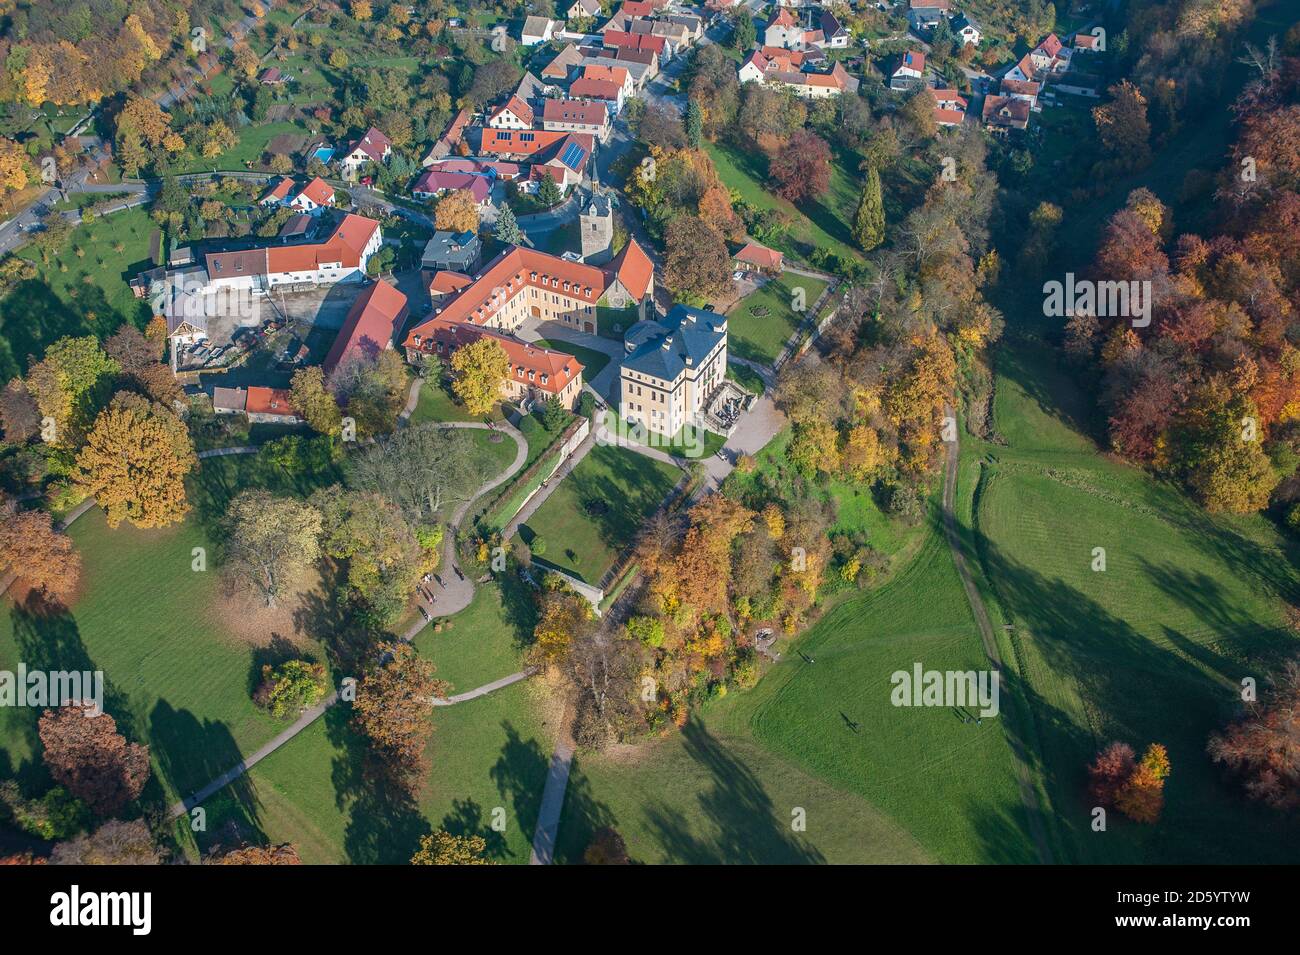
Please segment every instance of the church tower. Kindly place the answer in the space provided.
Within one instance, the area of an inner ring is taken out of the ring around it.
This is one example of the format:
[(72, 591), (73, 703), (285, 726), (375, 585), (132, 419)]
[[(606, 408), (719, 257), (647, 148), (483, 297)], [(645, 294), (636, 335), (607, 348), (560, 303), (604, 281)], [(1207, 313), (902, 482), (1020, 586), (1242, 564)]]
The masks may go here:
[(612, 257), (612, 247), (614, 235), (613, 212), (613, 202), (610, 196), (596, 188), (583, 206), (580, 213), (581, 255), (584, 262), (595, 265), (602, 265), (608, 263)]

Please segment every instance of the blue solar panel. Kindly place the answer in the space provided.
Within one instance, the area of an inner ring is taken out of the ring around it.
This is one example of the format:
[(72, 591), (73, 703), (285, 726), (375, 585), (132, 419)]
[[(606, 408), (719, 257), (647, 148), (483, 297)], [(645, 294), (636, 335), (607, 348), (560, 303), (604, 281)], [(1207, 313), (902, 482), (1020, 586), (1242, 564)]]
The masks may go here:
[(560, 161), (566, 166), (576, 172), (585, 155), (584, 151), (577, 143), (570, 143), (564, 150)]

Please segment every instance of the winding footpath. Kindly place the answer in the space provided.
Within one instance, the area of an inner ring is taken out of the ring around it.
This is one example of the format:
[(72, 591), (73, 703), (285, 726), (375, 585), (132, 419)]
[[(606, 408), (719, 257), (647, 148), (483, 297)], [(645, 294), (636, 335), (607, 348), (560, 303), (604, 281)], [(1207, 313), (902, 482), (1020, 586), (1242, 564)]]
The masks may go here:
[[(169, 807), (168, 818), (178, 818), (249, 771), (252, 767), (283, 746), (312, 724), (340, 700), (335, 689), (317, 705), (303, 712), (295, 722), (222, 774), (188, 796)], [(506, 471), (481, 485), (477, 492), (460, 506), (453, 517), (453, 527), (459, 524), (475, 500), (506, 481), (522, 467), (527, 455), (527, 444), (521, 433), (509, 425), (500, 425), (497, 429), (513, 438), (518, 446), (517, 456)], [(528, 678), (535, 670), (528, 668), (463, 693), (431, 701), (436, 706), (449, 706), (475, 699)], [(467, 579), (454, 581), (460, 588), (438, 607), (440, 615), (452, 613), (468, 605), (473, 596), (473, 584)], [(256, 453), (259, 449), (253, 445), (205, 450), (197, 454), (200, 459)], [(63, 529), (96, 505), (93, 498), (88, 498), (67, 515), (59, 527)], [(429, 624), (420, 618), (399, 638), (408, 643)], [(487, 425), (475, 423), (442, 423), (439, 427), (488, 429)], [(454, 533), (449, 533), (444, 555), (446, 562), (454, 559)], [(407, 419), (418, 397), (418, 381), (401, 419)], [(0, 582), (5, 589), (13, 582), (11, 578)]]
[[(979, 629), (985, 652), (994, 670), (1001, 675), (1004, 665), (987, 610), (971, 575), (964, 550), (958, 533), (955, 514), (955, 498), (959, 468), (959, 441), (955, 439), (945, 445), (947, 451), (942, 500), (943, 527), (953, 561)], [(1043, 823), (1042, 813), (1023, 743), (1018, 734), (1011, 730), (1004, 715), (1000, 721), (1012, 753), (1014, 770), (1032, 837), (1041, 863), (1052, 864), (1052, 854)], [(955, 416), (951, 408), (945, 408), (945, 414), (955, 421)]]

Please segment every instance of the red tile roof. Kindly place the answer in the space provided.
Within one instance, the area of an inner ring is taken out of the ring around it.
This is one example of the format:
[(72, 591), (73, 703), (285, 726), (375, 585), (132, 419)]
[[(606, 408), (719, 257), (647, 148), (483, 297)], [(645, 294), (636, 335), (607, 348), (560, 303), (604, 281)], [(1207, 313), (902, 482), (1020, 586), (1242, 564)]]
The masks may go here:
[(473, 279), (463, 273), (450, 270), (443, 270), (435, 273), (429, 283), (429, 289), (431, 294), (445, 295), (457, 292), (472, 284)]
[(775, 17), (768, 23), (768, 27), (782, 26), (785, 27), (795, 27), (797, 23), (794, 17), (789, 10), (783, 7), (779, 11)]
[(623, 88), (619, 83), (607, 80), (590, 79), (583, 77), (574, 81), (569, 88), (570, 95), (576, 98), (588, 98), (614, 102), (618, 100)]
[(543, 122), (573, 123), (602, 127), (608, 122), (608, 109), (605, 103), (568, 99), (549, 98), (544, 102)]
[(405, 346), (426, 351), (436, 351), (436, 345), (441, 343), (443, 356), (484, 337), (491, 338), (501, 345), (509, 361), (509, 376), (513, 380), (544, 391), (558, 394), (572, 381), (580, 375), (584, 367), (578, 359), (568, 354), (529, 344), (508, 335), (453, 320), (439, 314), (427, 320), (408, 336)]
[(288, 177), (282, 177), (274, 186), (267, 190), (259, 200), (259, 202), (265, 202), (273, 200), (284, 200), (289, 194), (293, 186), (293, 180)]
[[(636, 300), (644, 299), (653, 278), (653, 263), (633, 238), (615, 260), (604, 268), (568, 260), (529, 248), (512, 247), (497, 257), (476, 279), (442, 307), (437, 317), (479, 325), (485, 324), (510, 300), (526, 287), (558, 290), (579, 302), (595, 306), (616, 278)], [(423, 326), (423, 322), (408, 334), (405, 344), (410, 345)]]
[(408, 314), (406, 295), (386, 282), (378, 281), (365, 290), (354, 302), (323, 364), (324, 371), (329, 374), (344, 360), (356, 355), (372, 359), (391, 345), (394, 335)]
[(771, 249), (750, 240), (735, 256), (736, 260), (749, 263), (764, 268), (781, 268), (783, 264), (783, 254), (776, 250)]
[(332, 204), (334, 199), (334, 188), (317, 176), (302, 189), (299, 195), (304, 196), (318, 205), (324, 206)]
[(645, 296), (654, 273), (653, 263), (635, 239), (630, 239), (623, 251), (611, 262), (611, 267), (621, 283), (633, 297), (639, 300)]
[(208, 253), (204, 259), (210, 279), (229, 278), (238, 274), (261, 275), (272, 273), (298, 271), (313, 271), (322, 263), (340, 263), (346, 268), (360, 268), (362, 252), (380, 225), (377, 221), (349, 213), (324, 242), (300, 245), (274, 246), (268, 248), (222, 253)]
[(363, 136), (348, 152), (348, 156), (359, 149), (375, 162), (383, 162), (385, 149), (391, 149), (391, 141), (385, 134), (372, 127)]
[(250, 386), (247, 390), (247, 397), (245, 408), (246, 414), (259, 414), (276, 415), (288, 417), (298, 417), (298, 411), (290, 404), (290, 392), (286, 389), (278, 389), (256, 386)]
[(582, 77), (584, 79), (614, 82), (624, 87), (628, 82), (630, 74), (626, 68), (589, 63), (584, 67)]
[(1051, 33), (1039, 44), (1038, 49), (1050, 57), (1054, 58), (1059, 54), (1062, 49), (1062, 44), (1055, 33)]
[[(588, 134), (577, 134), (561, 131), (533, 130), (529, 131), (483, 128), (480, 152), (504, 155), (532, 155), (554, 145), (569, 135), (585, 136), (585, 141), (581, 140), (589, 153), (592, 147), (591, 138)], [(531, 137), (526, 140), (520, 138), (525, 135)]]
[(527, 126), (532, 126), (534, 122), (534, 112), (522, 99), (513, 94), (506, 103), (491, 112), (490, 121), (506, 111), (513, 113), (517, 118)]
[(634, 49), (650, 49), (662, 56), (666, 47), (666, 41), (664, 37), (647, 34), (634, 34), (629, 32), (610, 30), (603, 34), (603, 46), (608, 47), (626, 47)]

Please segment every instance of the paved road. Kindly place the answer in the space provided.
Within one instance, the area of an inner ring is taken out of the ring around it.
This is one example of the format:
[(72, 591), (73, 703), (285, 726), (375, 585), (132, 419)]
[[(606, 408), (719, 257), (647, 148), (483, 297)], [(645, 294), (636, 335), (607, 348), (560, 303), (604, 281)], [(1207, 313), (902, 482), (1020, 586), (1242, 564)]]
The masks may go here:
[[(973, 614), (977, 622), (986, 654), (994, 670), (1000, 675), (1003, 670), (1003, 663), (990, 620), (979, 591), (972, 578), (957, 530), (955, 514), (955, 497), (959, 467), (959, 443), (955, 440), (947, 444), (947, 456), (942, 500), (944, 529), (955, 566), (960, 578)], [(1012, 731), (1004, 713), (1000, 721), (1012, 751), (1015, 773), (1040, 863), (1052, 864), (1052, 854), (1043, 823), (1042, 814), (1024, 746), (1018, 735)], [(952, 409), (945, 409), (945, 414), (952, 416)]]

